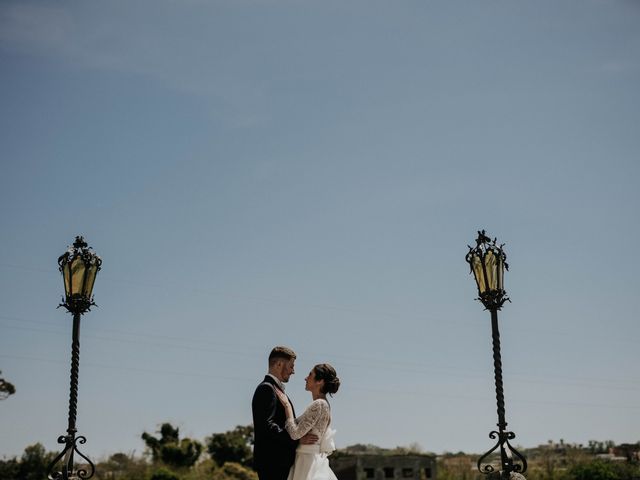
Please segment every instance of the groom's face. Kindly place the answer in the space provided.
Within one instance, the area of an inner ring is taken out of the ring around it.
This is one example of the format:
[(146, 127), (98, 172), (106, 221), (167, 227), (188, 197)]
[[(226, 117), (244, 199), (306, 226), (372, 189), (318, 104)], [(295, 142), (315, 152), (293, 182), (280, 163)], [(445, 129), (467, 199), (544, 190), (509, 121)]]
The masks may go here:
[(283, 359), (281, 365), (280, 373), (281, 381), (287, 383), (291, 375), (295, 373), (294, 369), (295, 359), (287, 360)]

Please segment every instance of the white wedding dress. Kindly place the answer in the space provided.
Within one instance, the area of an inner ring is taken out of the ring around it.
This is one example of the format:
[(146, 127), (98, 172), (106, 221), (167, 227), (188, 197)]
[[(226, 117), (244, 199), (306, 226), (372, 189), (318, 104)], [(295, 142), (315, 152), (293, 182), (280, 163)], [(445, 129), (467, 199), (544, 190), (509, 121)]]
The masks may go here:
[(338, 480), (329, 466), (328, 456), (335, 450), (334, 436), (336, 432), (329, 427), (330, 419), (330, 408), (328, 402), (323, 399), (315, 399), (302, 415), (295, 419), (288, 419), (284, 425), (292, 439), (296, 440), (301, 438), (308, 433), (316, 434), (319, 439), (317, 443), (312, 445), (301, 445), (297, 446), (295, 462), (289, 473), (288, 480)]

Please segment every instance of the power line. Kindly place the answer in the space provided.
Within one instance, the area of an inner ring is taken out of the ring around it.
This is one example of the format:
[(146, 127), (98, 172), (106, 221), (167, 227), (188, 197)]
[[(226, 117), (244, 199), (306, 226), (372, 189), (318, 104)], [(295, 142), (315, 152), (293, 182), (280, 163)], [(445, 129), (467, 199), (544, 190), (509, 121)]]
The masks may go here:
[[(127, 371), (133, 371), (161, 375), (173, 375), (181, 377), (187, 377), (208, 378), (218, 380), (238, 381), (245, 383), (255, 382), (254, 378), (235, 376), (226, 376), (200, 372), (142, 368), (138, 367), (110, 365), (91, 362), (86, 362), (82, 367)], [(519, 403), (545, 405), (576, 406), (594, 408), (629, 409), (640, 409), (640, 405), (618, 405), (581, 402), (571, 402), (540, 400), (526, 400), (510, 399), (510, 402)], [(364, 391), (395, 395), (407, 395), (424, 397), (428, 392), (417, 390), (406, 390), (375, 388), (350, 385), (349, 390)], [(428, 396), (457, 399), (480, 400), (490, 400), (491, 397), (480, 395), (451, 394), (429, 391)], [(45, 363), (67, 364), (68, 362), (24, 355), (14, 355), (0, 354), (0, 358), (8, 358), (35, 361)]]
[[(407, 319), (406, 315), (395, 312), (388, 312), (372, 311), (355, 307), (312, 303), (284, 298), (248, 296), (225, 292), (208, 288), (187, 288), (182, 291), (208, 295), (221, 296), (245, 302), (252, 302), (287, 305), (319, 310), (326, 310), (357, 314), (369, 318), (383, 318), (389, 320)], [(170, 282), (154, 283), (123, 279), (115, 279), (103, 275), (99, 279), (110, 283), (134, 285), (139, 287), (160, 288), (173, 288), (184, 287), (183, 283)], [(567, 330), (534, 329), (520, 326), (515, 330), (534, 332), (541, 334), (556, 336), (574, 336), (575, 332)], [(56, 270), (39, 268), (5, 263), (0, 263), (0, 267), (10, 268), (49, 274), (60, 274)], [(626, 343), (636, 343), (632, 338), (626, 338), (608, 339), (612, 341)], [(420, 316), (413, 318), (423, 322), (436, 321), (432, 318)], [(458, 321), (450, 318), (447, 322), (467, 326), (467, 322)]]
[[(360, 369), (374, 369), (406, 373), (415, 373), (425, 375), (436, 373), (445, 374), (449, 377), (468, 378), (476, 378), (488, 375), (485, 370), (463, 370), (439, 365), (435, 367), (419, 363), (401, 362), (392, 362), (381, 359), (364, 358), (351, 356), (352, 361), (340, 361), (342, 366)], [(220, 347), (207, 347), (188, 345), (194, 339), (183, 337), (174, 337), (162, 335), (149, 335), (163, 340), (162, 342), (147, 341), (139, 339), (117, 338), (84, 333), (84, 337), (94, 339), (138, 345), (146, 345), (154, 347), (230, 355), (236, 355), (253, 358), (261, 358), (263, 354), (257, 354), (245, 347), (240, 348), (229, 348), (229, 343), (217, 343)], [(559, 386), (572, 386), (636, 391), (640, 388), (635, 381), (619, 380), (625, 382), (625, 386), (615, 385), (615, 380), (608, 379), (553, 377), (546, 377), (542, 380), (536, 380), (526, 374), (506, 374), (507, 377), (516, 377), (514, 381), (527, 384), (549, 384)], [(66, 336), (69, 335), (67, 331), (55, 331), (22, 326), (4, 325), (7, 328)], [(104, 330), (97, 329), (97, 331), (114, 332), (121, 334), (137, 336), (144, 336), (144, 334), (132, 333), (121, 330)], [(30, 323), (51, 325), (50, 322), (19, 319)], [(164, 340), (178, 339), (188, 344), (166, 343)], [(359, 360), (367, 363), (358, 363)], [(19, 320), (13, 316), (13, 320)], [(205, 341), (209, 346), (209, 341)]]

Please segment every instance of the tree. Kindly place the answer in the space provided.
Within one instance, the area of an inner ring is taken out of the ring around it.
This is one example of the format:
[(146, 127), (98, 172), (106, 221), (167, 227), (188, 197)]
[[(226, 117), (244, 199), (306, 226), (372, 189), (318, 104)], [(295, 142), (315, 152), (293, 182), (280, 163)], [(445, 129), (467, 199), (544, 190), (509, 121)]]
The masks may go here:
[[(0, 377), (0, 400), (3, 400), (14, 394), (16, 390), (15, 389), (14, 385), (7, 381), (3, 378)], [(0, 370), (0, 374), (2, 373)]]
[(36, 442), (36, 444), (26, 447), (20, 461), (20, 472), (19, 476), (20, 480), (40, 480), (47, 477), (47, 471), (50, 464), (54, 459), (56, 455), (54, 452), (47, 452), (42, 444)]
[(36, 444), (26, 447), (20, 459), (14, 458), (7, 460), (0, 460), (0, 479), (5, 480), (41, 480), (47, 477), (47, 473), (48, 467), (56, 455), (54, 452), (47, 452), (41, 443)]
[(222, 433), (215, 433), (206, 439), (208, 452), (211, 457), (217, 464), (221, 466), (228, 462), (232, 462), (251, 467), (252, 463), (253, 426), (236, 426), (235, 429)]
[(0, 478), (4, 480), (18, 480), (19, 476), (20, 462), (14, 457), (6, 460), (0, 460)]
[(193, 466), (198, 459), (203, 449), (202, 444), (196, 440), (186, 438), (179, 440), (179, 429), (174, 427), (168, 423), (163, 423), (159, 431), (161, 438), (157, 438), (145, 432), (142, 434), (142, 438), (151, 452), (153, 461), (156, 462), (161, 462), (167, 465), (179, 468), (189, 467)]

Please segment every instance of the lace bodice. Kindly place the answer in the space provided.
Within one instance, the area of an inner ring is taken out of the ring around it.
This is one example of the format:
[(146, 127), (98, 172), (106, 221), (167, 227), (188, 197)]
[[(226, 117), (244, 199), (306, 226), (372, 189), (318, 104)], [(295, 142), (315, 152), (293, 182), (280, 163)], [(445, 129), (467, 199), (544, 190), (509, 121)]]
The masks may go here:
[(330, 408), (328, 402), (323, 399), (315, 399), (307, 408), (304, 413), (295, 419), (286, 419), (285, 428), (293, 440), (297, 440), (301, 438), (305, 435), (310, 432), (316, 435), (321, 439), (330, 422)]

